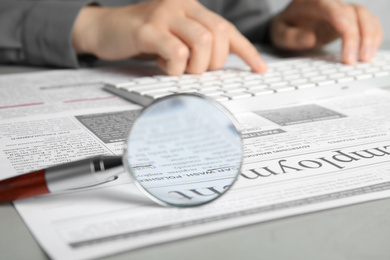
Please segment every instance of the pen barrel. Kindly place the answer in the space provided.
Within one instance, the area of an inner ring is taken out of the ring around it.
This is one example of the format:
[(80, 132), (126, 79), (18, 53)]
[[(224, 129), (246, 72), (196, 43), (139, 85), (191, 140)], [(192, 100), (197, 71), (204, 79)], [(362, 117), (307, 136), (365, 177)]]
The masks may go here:
[(95, 158), (89, 158), (36, 171), (25, 174), (0, 181), (0, 203), (26, 198), (32, 197), (49, 193), (77, 189), (97, 185), (111, 180), (123, 172), (122, 158), (115, 156), (100, 156)]
[(119, 175), (124, 170), (122, 165), (115, 167), (107, 169), (101, 165), (104, 164), (103, 160), (97, 159), (94, 160), (88, 159), (73, 162), (65, 165), (60, 165), (56, 166), (46, 169), (45, 177), (48, 189), (52, 193), (83, 188), (92, 186), (104, 183), (108, 181), (115, 176)]
[(49, 193), (49, 190), (46, 184), (45, 174), (45, 170), (40, 170), (34, 172), (14, 177), (0, 181), (0, 203), (2, 203), (20, 199), (36, 196), (44, 194)]

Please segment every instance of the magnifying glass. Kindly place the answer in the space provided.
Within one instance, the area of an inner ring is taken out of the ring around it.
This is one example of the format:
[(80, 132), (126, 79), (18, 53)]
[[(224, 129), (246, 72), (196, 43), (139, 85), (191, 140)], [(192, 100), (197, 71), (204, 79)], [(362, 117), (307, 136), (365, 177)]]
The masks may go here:
[(223, 106), (211, 99), (197, 94), (176, 94), (159, 99), (143, 109), (133, 124), (125, 144), (123, 157), (104, 157), (90, 158), (37, 171), (0, 181), (0, 202), (4, 202), (54, 192), (81, 188), (105, 182), (124, 172), (130, 173), (136, 184), (148, 197), (160, 204), (167, 206), (187, 207), (203, 205), (220, 197), (231, 187), (238, 177), (242, 163), (243, 147), (241, 137), (236, 120)]

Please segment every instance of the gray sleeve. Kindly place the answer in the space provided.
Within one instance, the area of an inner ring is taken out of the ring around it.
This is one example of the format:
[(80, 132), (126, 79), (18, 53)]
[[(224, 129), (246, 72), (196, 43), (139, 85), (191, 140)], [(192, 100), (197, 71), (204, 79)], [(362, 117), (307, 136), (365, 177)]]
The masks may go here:
[[(76, 0), (0, 0), (0, 63), (13, 63), (31, 65), (45, 65), (65, 67), (79, 67), (78, 58), (72, 46), (71, 38), (73, 26), (78, 14), (82, 7), (93, 2), (110, 5), (126, 4), (130, 4), (142, 1), (140, 0), (112, 0), (108, 1)], [(253, 42), (264, 42), (268, 37), (267, 30), (270, 17), (270, 13), (266, 0), (200, 0), (205, 6), (223, 16), (234, 24), (246, 37)]]
[(266, 0), (200, 0), (200, 2), (210, 9), (216, 12), (234, 24), (240, 32), (244, 35), (251, 41), (256, 43), (269, 42), (269, 35), (268, 35), (271, 18), (271, 14), (270, 9)]
[(13, 63), (33, 65), (48, 65), (66, 67), (77, 67), (78, 63), (77, 56), (72, 46), (71, 37), (74, 22), (81, 8), (91, 1), (55, 1), (7, 0), (0, 0), (0, 63)]
[[(199, 2), (212, 11), (217, 13), (234, 24), (242, 34), (246, 36), (251, 42), (260, 43), (269, 42), (269, 35), (268, 35), (271, 18), (271, 13), (267, 0), (199, 0)], [(116, 6), (132, 4), (145, 1), (146, 0), (97, 0), (98, 3), (103, 6)]]

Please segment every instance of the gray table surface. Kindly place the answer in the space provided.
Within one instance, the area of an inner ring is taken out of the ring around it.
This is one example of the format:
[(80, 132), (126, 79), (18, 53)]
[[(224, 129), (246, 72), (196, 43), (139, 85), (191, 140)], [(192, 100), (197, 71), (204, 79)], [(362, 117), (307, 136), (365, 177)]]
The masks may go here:
[[(377, 260), (382, 259), (390, 260), (390, 198), (365, 203), (286, 218), (260, 223), (206, 235), (139, 249), (104, 258), (113, 260), (130, 259), (184, 259), (188, 260), (211, 259), (322, 259), (330, 260), (363, 259)], [(0, 259), (4, 260), (13, 259), (50, 259), (40, 247), (12, 205), (9, 203), (0, 205)], [(18, 73), (29, 71), (38, 71), (44, 69), (18, 66), (0, 66), (0, 74)]]

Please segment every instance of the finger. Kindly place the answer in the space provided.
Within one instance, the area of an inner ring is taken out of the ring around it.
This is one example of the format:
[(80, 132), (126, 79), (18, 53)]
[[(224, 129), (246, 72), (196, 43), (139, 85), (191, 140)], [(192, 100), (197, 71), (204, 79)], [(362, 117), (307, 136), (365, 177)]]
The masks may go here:
[(360, 42), (359, 59), (364, 62), (369, 62), (374, 55), (375, 47), (375, 42), (378, 32), (375, 27), (376, 25), (374, 17), (368, 9), (362, 6), (354, 5), (355, 10), (359, 28), (360, 36)]
[(374, 28), (376, 28), (376, 32), (374, 40), (374, 45), (373, 43), (374, 49), (374, 55), (381, 45), (383, 41), (383, 31), (378, 18), (376, 17), (374, 17), (374, 24), (375, 22)]
[(342, 38), (342, 59), (344, 63), (351, 64), (355, 64), (359, 45), (359, 31), (355, 12), (352, 7), (338, 0), (330, 1), (317, 1), (307, 0), (305, 1), (295, 2), (286, 10), (285, 17), (286, 21), (293, 23), (297, 17), (303, 18), (307, 18), (315, 20), (320, 20), (328, 22)]
[(212, 48), (210, 61), (208, 69), (212, 70), (219, 69), (225, 64), (227, 57), (229, 53), (229, 32), (231, 24), (224, 19), (218, 15), (210, 11), (205, 8), (191, 8), (188, 12), (189, 17), (197, 21), (205, 26), (208, 30), (212, 32), (213, 36)]
[(169, 75), (175, 76), (183, 74), (186, 70), (189, 53), (189, 49), (177, 38), (172, 35), (167, 35), (160, 38), (165, 38), (160, 41), (161, 45), (157, 46), (156, 52), (162, 59), (158, 59), (158, 63), (159, 67), (165, 71)]
[[(261, 73), (265, 73), (267, 69), (265, 62), (261, 59), (255, 47), (232, 25), (229, 25), (227, 36), (228, 34), (229, 51), (236, 54), (240, 57), (251, 67), (253, 71)], [(213, 28), (212, 20), (212, 13), (206, 9), (206, 11), (199, 7), (189, 8), (187, 11), (189, 16), (193, 18), (211, 28)], [(214, 50), (216, 50), (220, 47), (214, 43), (213, 53), (213, 57), (217, 56), (226, 59), (225, 57), (226, 49), (221, 51), (222, 55), (215, 54)], [(224, 41), (223, 38), (215, 37), (220, 41)], [(220, 59), (216, 58), (215, 61)], [(198, 3), (196, 2), (190, 2), (193, 3)]]
[(290, 26), (281, 19), (276, 18), (273, 24), (273, 29), (272, 40), (275, 45), (280, 48), (292, 50), (302, 50), (314, 47), (316, 43), (316, 37), (314, 33), (306, 29), (297, 27)]
[(168, 32), (159, 30), (151, 26), (143, 26), (140, 30), (137, 36), (139, 40), (138, 43), (141, 53), (157, 54), (161, 59), (158, 60), (158, 64), (167, 74), (172, 75), (179, 75), (183, 73), (187, 65), (189, 50), (187, 46), (179, 39), (175, 36)]
[(158, 57), (157, 60), (157, 66), (161, 69), (168, 75), (173, 76), (177, 76), (182, 75), (185, 71), (185, 67), (181, 68), (180, 68), (177, 66), (178, 64), (171, 60), (166, 60), (161, 57)]
[(241, 58), (249, 65), (254, 72), (261, 73), (265, 73), (267, 70), (267, 64), (263, 61), (255, 47), (235, 28), (233, 27), (229, 34), (230, 52), (237, 54)]
[(184, 42), (190, 49), (190, 56), (186, 70), (186, 72), (193, 74), (198, 74), (202, 73), (208, 69), (211, 57), (212, 49), (213, 35), (208, 29), (198, 22), (186, 17), (179, 20), (174, 22), (171, 26), (172, 32)]
[(345, 30), (347, 25), (344, 15), (343, 9), (345, 5), (339, 0), (331, 0), (333, 1), (325, 0), (321, 1), (305, 0), (299, 1), (294, 1), (282, 14), (283, 19), (289, 24), (295, 24), (298, 19), (302, 19), (319, 20), (325, 21), (331, 24), (334, 29), (339, 32)]
[(356, 14), (353, 7), (347, 6), (345, 9), (345, 14), (344, 19), (345, 17), (347, 25), (345, 30), (339, 32), (341, 36), (342, 42), (342, 58), (343, 62), (350, 65), (355, 64), (358, 52), (359, 46), (359, 28), (357, 19)]

